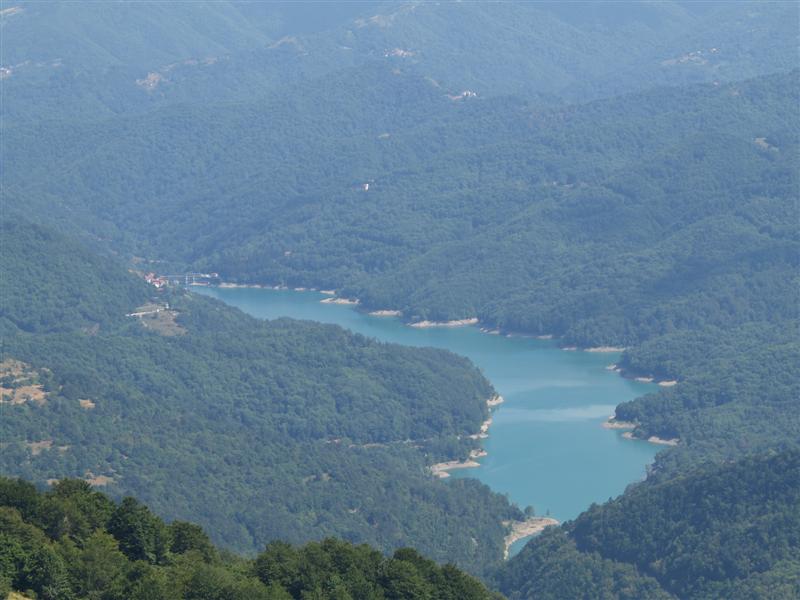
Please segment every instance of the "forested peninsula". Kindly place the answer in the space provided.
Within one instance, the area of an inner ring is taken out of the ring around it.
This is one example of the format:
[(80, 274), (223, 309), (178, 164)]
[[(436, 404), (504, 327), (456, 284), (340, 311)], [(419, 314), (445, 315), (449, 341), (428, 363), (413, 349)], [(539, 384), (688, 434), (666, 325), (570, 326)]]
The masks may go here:
[[(167, 519), (193, 520), (203, 526), (217, 544), (251, 553), (275, 538), (297, 543), (333, 536), (369, 543), (385, 551), (412, 544), (438, 560), (449, 560), (479, 573), (502, 557), (508, 520), (521, 520), (523, 512), (476, 481), (439, 482), (428, 470), (428, 464), (465, 457), (479, 442), (470, 437), (487, 417), (487, 400), (495, 394), (490, 384), (467, 360), (444, 351), (382, 344), (336, 327), (289, 320), (262, 322), (207, 298), (175, 290), (156, 290), (111, 258), (100, 257), (82, 244), (19, 217), (1, 222), (0, 232), (4, 261), (0, 286), (14, 292), (14, 302), (4, 302), (0, 318), (2, 337), (1, 471), (41, 484), (64, 477), (80, 477), (116, 495), (134, 495)], [(141, 304), (162, 308), (158, 314), (134, 316)]]

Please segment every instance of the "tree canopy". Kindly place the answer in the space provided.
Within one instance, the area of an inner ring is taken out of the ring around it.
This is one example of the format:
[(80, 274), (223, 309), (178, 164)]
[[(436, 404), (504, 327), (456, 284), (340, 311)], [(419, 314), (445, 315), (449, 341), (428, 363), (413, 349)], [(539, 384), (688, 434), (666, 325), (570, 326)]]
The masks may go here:
[(308, 600), (358, 600), (491, 600), (499, 597), (473, 578), (449, 564), (441, 566), (409, 548), (397, 549), (390, 558), (366, 545), (357, 545), (331, 538), (297, 547), (284, 542), (271, 542), (254, 558), (244, 558), (216, 549), (200, 526), (179, 520), (168, 524), (131, 496), (117, 504), (82, 480), (61, 479), (44, 493), (25, 481), (0, 478), (0, 593), (5, 597), (12, 589), (43, 600), (177, 600)]

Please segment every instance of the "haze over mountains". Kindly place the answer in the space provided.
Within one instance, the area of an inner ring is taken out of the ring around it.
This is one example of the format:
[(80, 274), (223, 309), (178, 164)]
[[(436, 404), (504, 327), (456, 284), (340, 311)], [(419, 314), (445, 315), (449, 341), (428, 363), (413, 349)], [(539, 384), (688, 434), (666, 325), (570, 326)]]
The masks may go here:
[(558, 2), (487, 4), (373, 2), (293, 4), (289, 2), (264, 4), (242, 2), (149, 4), (145, 9), (132, 4), (100, 9), (86, 5), (21, 2), (4, 15), (5, 58), (16, 81), (10, 98), (27, 98), (10, 110), (44, 109), (58, 97), (62, 113), (75, 111), (90, 117), (166, 103), (245, 99), (271, 91), (290, 83), (373, 62), (404, 67), (413, 65), (447, 91), (473, 90), (482, 97), (518, 93), (536, 97), (579, 101), (663, 85), (734, 80), (791, 69), (794, 65), (795, 17), (791, 3), (737, 3), (727, 6), (712, 2), (604, 3), (602, 7)]
[[(221, 546), (252, 553), (276, 538), (299, 544), (331, 535), (390, 551), (405, 545), (478, 574), (510, 598), (790, 598), (800, 592), (796, 466), (800, 426), (800, 345), (798, 341), (798, 7), (785, 2), (533, 3), (23, 3), (3, 4), (3, 118), (2, 331), (5, 386), (38, 386), (45, 399), (2, 406), (2, 473), (40, 483), (65, 476), (104, 481), (113, 497), (133, 493), (163, 518), (198, 521)], [(398, 309), (405, 321), (473, 319), (490, 329), (557, 338), (564, 347), (623, 346), (622, 373), (678, 383), (617, 408), (617, 420), (633, 423), (633, 436), (681, 440), (658, 456), (648, 480), (535, 541), (502, 568), (504, 521), (524, 519), (523, 511), (475, 481), (436, 482), (425, 469), (434, 462), (467, 458), (495, 390), (469, 361), (445, 352), (381, 344), (333, 327), (293, 321), (259, 322), (217, 302), (173, 289), (159, 293), (127, 270), (218, 272), (228, 282), (334, 289), (369, 310)], [(159, 309), (152, 322), (125, 315)]]

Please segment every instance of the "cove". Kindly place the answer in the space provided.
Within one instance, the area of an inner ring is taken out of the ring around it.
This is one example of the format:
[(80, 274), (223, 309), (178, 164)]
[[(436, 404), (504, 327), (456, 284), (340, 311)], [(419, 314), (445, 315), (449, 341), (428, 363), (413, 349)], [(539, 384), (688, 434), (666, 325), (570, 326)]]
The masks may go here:
[[(476, 327), (418, 329), (406, 326), (397, 318), (371, 316), (346, 305), (320, 303), (326, 296), (319, 293), (255, 288), (193, 287), (193, 291), (215, 297), (256, 317), (268, 319), (287, 317), (331, 323), (379, 340), (413, 346), (430, 346), (447, 349), (470, 358), (484, 373), (506, 401), (493, 412), (493, 422), (483, 446), (489, 455), (479, 460), (482, 467), (452, 471), (452, 477), (475, 477), (497, 492), (504, 494), (521, 507), (533, 506), (537, 515), (549, 515), (561, 521), (572, 519), (594, 502), (603, 502), (622, 493), (627, 485), (645, 477), (646, 468), (660, 448), (644, 441), (623, 439), (619, 431), (605, 429), (601, 426), (619, 403), (657, 389), (655, 385), (628, 380), (604, 368), (618, 359), (618, 354), (561, 351), (554, 341), (484, 334)], [(511, 547), (512, 554), (524, 545), (523, 540)]]

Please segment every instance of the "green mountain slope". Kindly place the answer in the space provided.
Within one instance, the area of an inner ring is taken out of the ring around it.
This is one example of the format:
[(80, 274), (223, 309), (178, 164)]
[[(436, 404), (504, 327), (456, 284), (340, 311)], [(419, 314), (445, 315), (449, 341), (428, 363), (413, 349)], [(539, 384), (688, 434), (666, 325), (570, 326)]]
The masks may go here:
[(496, 597), (483, 586), (451, 565), (440, 566), (410, 549), (399, 549), (390, 559), (366, 545), (356, 546), (332, 539), (297, 547), (281, 542), (270, 543), (255, 559), (242, 558), (214, 548), (204, 530), (191, 522), (177, 521), (167, 524), (134, 498), (126, 497), (119, 505), (80, 480), (62, 479), (44, 494), (27, 482), (2, 478), (0, 482), (0, 593), (4, 597), (12, 590), (25, 591), (25, 596), (61, 600), (98, 598), (126, 600), (194, 599), (261, 600), (380, 598), (415, 598), (481, 600)]
[[(506, 565), (498, 575), (499, 588), (512, 599), (573, 597), (572, 592), (584, 598), (770, 598), (787, 600), (800, 594), (800, 553), (797, 542), (800, 531), (800, 456), (796, 451), (740, 461), (723, 467), (702, 468), (665, 483), (646, 482), (634, 487), (617, 500), (591, 508), (563, 529), (545, 533)], [(651, 588), (655, 578), (667, 593)]]
[[(730, 332), (729, 347), (741, 343), (749, 326), (790, 333), (798, 311), (793, 299), (800, 240), (786, 215), (796, 215), (797, 71), (731, 84), (662, 89), (579, 106), (541, 109), (516, 99), (450, 99), (413, 65), (399, 70), (375, 62), (308, 80), (249, 104), (171, 107), (123, 119), (10, 127), (4, 137), (10, 197), (34, 201), (43, 218), (54, 213), (133, 252), (220, 273), (227, 279), (337, 288), (375, 309), (400, 308), (408, 320), (477, 317), (489, 327), (560, 336), (568, 346), (620, 345), (631, 347), (621, 366), (630, 374), (704, 383), (717, 367), (698, 346), (722, 331)], [(758, 395), (724, 389), (686, 415), (693, 402), (686, 386), (658, 395), (659, 410), (624, 409), (619, 413), (641, 423), (637, 435), (684, 436), (690, 463), (712, 447), (686, 423), (726, 423), (713, 437), (750, 440), (743, 444), (724, 444), (719, 456), (769, 444), (774, 437), (796, 440), (796, 405), (787, 403), (788, 419), (776, 421), (758, 408)], [(664, 355), (667, 347), (672, 364), (632, 357)], [(797, 340), (781, 336), (774, 351)]]
[[(21, 222), (2, 226), (4, 296), (27, 300), (3, 303), (3, 386), (0, 470), (38, 482), (65, 476), (81, 477), (107, 487), (112, 494), (135, 494), (166, 518), (194, 519), (206, 527), (214, 539), (225, 546), (252, 552), (272, 538), (300, 542), (336, 535), (389, 550), (413, 542), (436, 558), (458, 562), (478, 572), (502, 555), (503, 519), (522, 517), (520, 511), (475, 481), (460, 481), (450, 485), (437, 481), (425, 470), (428, 464), (462, 456), (476, 443), (465, 436), (476, 432), (485, 418), (492, 387), (467, 360), (442, 351), (381, 344), (334, 327), (286, 320), (261, 322), (209, 299), (177, 291), (158, 293), (108, 259), (99, 259), (61, 235)], [(145, 300), (141, 316), (128, 316)]]

